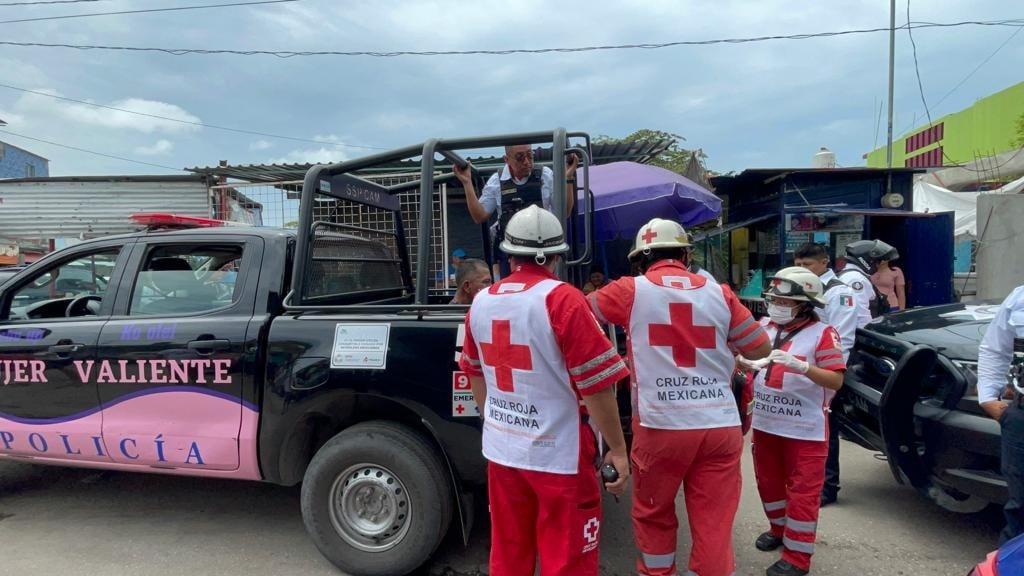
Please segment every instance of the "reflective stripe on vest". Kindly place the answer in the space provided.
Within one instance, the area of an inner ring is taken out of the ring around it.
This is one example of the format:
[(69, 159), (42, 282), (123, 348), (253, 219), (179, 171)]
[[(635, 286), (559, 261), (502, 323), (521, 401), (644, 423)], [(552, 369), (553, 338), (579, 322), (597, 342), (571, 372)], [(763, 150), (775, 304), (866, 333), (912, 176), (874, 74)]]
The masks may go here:
[(483, 453), (488, 460), (514, 468), (562, 474), (578, 473), (580, 417), (580, 405), (561, 352), (556, 343), (547, 306), (547, 296), (562, 282), (546, 279), (525, 290), (522, 284), (499, 284), (497, 295), (483, 290), (475, 298), (470, 317), (471, 330), (480, 352), (481, 366), (487, 386), (487, 402), (484, 410)]
[(740, 422), (730, 383), (735, 360), (727, 345), (727, 339), (731, 315), (720, 286), (710, 282), (693, 289), (687, 276), (664, 276), (660, 287), (644, 276), (635, 278), (635, 295), (631, 313), (629, 330), (636, 402), (640, 425), (658, 429), (703, 429), (738, 426)]
[[(755, 402), (752, 419), (752, 428), (788, 438), (819, 441), (827, 441), (826, 426), (826, 412), (835, 392), (814, 383), (805, 375), (776, 364), (772, 367), (771, 382), (765, 382), (765, 370), (759, 370), (754, 380)], [(827, 325), (821, 322), (815, 322), (801, 330), (781, 348), (815, 366), (815, 353)], [(774, 339), (778, 328), (773, 325), (765, 325), (769, 338)]]

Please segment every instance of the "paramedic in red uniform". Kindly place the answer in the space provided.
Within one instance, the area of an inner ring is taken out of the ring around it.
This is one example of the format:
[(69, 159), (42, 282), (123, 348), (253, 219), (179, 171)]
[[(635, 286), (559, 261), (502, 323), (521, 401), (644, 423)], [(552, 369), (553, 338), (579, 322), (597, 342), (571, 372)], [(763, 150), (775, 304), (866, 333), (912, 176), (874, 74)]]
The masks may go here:
[(676, 575), (677, 520), (674, 503), (682, 483), (693, 542), (688, 566), (690, 574), (702, 576), (727, 576), (736, 572), (731, 533), (741, 491), (741, 456), (743, 443), (738, 410), (730, 385), (735, 362), (731, 348), (752, 359), (764, 358), (770, 351), (768, 337), (729, 288), (687, 271), (687, 260), (690, 244), (683, 228), (673, 220), (653, 219), (639, 230), (630, 260), (640, 265), (643, 275), (618, 279), (588, 297), (598, 320), (627, 327), (634, 407), (631, 465), (635, 475), (632, 512), (635, 540), (640, 552), (637, 568), (642, 575)]
[(614, 467), (620, 478), (604, 487), (615, 495), (623, 495), (630, 468), (612, 384), (629, 376), (624, 362), (597, 323), (582, 292), (554, 277), (555, 264), (568, 249), (558, 217), (539, 207), (531, 205), (516, 213), (507, 225), (501, 248), (510, 258), (513, 273), (476, 296), (466, 318), (466, 339), (459, 366), (470, 376), (473, 393), (484, 417), (483, 454), (489, 460), (488, 477), (492, 532), (490, 571), (491, 576), (533, 576), (538, 555), (542, 576), (597, 576), (601, 512), (601, 494), (596, 465), (600, 463), (597, 440), (588, 421), (592, 422), (610, 446), (604, 462)]
[[(831, 400), (841, 386), (846, 368), (840, 336), (834, 328), (820, 321), (814, 309), (826, 306), (821, 282), (816, 274), (802, 267), (788, 267), (777, 272), (766, 295), (768, 314), (762, 321), (773, 343), (769, 364), (755, 373), (754, 380), (754, 408), (752, 416), (754, 466), (758, 488), (770, 530), (760, 535), (755, 544), (759, 550), (768, 551), (783, 547), (782, 557), (767, 569), (766, 576), (801, 576), (809, 573), (814, 547), (821, 492), (825, 479), (825, 463), (829, 449), (828, 411)], [(760, 367), (738, 358), (740, 366), (754, 371)]]

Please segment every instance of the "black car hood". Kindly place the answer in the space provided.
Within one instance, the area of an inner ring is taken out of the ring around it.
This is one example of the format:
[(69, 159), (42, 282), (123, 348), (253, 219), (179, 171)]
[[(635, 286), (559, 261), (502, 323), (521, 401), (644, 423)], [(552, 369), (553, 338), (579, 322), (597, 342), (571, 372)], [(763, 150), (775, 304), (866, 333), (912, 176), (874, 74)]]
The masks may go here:
[(934, 347), (940, 353), (951, 359), (964, 360), (975, 363), (978, 357), (978, 347), (991, 320), (1001, 301), (986, 301), (959, 303), (919, 308), (887, 315), (865, 326), (866, 330), (901, 339), (914, 344), (922, 344)]

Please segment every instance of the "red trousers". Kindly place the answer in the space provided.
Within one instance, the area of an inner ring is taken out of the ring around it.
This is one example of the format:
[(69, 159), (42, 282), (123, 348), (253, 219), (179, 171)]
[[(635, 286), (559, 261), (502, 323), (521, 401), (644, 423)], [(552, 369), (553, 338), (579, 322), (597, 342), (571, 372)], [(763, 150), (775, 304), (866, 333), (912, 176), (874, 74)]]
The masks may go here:
[(541, 576), (599, 576), (598, 549), (602, 515), (600, 486), (594, 464), (596, 445), (594, 434), (589, 425), (581, 425), (581, 442), (578, 474), (567, 475), (517, 469), (490, 462), (488, 468), (488, 484), (491, 524), (490, 575), (495, 576), (534, 576), (538, 555), (540, 560)]
[(692, 539), (688, 570), (700, 576), (728, 576), (736, 572), (732, 540), (733, 521), (738, 507), (741, 489), (741, 458), (743, 441), (739, 426), (704, 430), (658, 430), (635, 425), (632, 448), (633, 496), (632, 514), (635, 540), (641, 555), (637, 562), (640, 575), (655, 576), (670, 576), (676, 574), (675, 558), (678, 523), (675, 507), (675, 500), (682, 483)]
[(828, 441), (815, 441), (790, 439), (754, 429), (753, 434), (753, 452), (756, 480), (763, 506), (773, 534), (783, 539), (784, 548), (782, 558), (801, 569), (809, 570), (814, 547), (821, 492), (824, 483), (825, 463), (828, 453)]

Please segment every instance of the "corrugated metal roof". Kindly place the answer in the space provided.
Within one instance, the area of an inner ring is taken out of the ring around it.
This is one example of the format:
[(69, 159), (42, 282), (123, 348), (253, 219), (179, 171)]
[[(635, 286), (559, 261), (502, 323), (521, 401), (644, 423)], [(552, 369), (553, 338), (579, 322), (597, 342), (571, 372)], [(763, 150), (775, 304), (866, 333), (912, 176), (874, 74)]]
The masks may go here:
[[(313, 164), (251, 164), (220, 166), (196, 167), (187, 169), (196, 174), (212, 177), (221, 177), (253, 182), (275, 182), (297, 180), (302, 180), (308, 170)], [(594, 165), (622, 161), (631, 161), (641, 163), (646, 163), (669, 148), (676, 142), (672, 138), (650, 141), (599, 143), (591, 144)], [(389, 173), (416, 172), (420, 170), (420, 161), (408, 160), (381, 165), (365, 172), (370, 173), (380, 172)], [(476, 168), (484, 172), (494, 170), (503, 165), (504, 161), (498, 156), (468, 157)], [(551, 162), (552, 152), (550, 147), (535, 149), (535, 161), (540, 163)], [(440, 170), (451, 166), (448, 160), (437, 160), (436, 165)]]
[(93, 237), (103, 235), (132, 232), (138, 228), (129, 219), (130, 214), (138, 212), (170, 212), (183, 215), (205, 217), (210, 215), (209, 193), (204, 179), (196, 176), (176, 176), (172, 177), (135, 177), (41, 178), (10, 180), (0, 180), (0, 231), (7, 237), (39, 239)]

